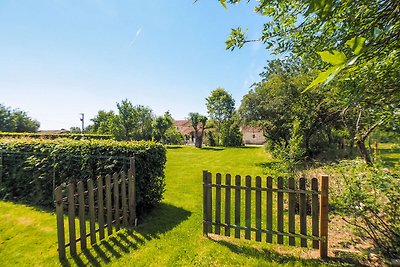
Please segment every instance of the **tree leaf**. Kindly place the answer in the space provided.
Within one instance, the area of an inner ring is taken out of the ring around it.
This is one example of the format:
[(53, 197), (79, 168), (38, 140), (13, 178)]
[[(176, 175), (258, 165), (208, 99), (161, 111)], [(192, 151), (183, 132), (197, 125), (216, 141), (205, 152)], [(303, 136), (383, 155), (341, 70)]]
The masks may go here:
[(219, 0), (220, 4), (226, 9), (227, 9), (226, 2), (226, 0)]
[(366, 39), (367, 38), (356, 36), (346, 42), (345, 44), (349, 46), (352, 50), (354, 55), (356, 55), (356, 56), (360, 54), (364, 46)]
[(346, 56), (343, 52), (335, 50), (331, 50), (333, 51), (327, 51), (317, 52), (320, 56), (322, 60), (334, 66), (340, 65), (345, 63), (347, 61), (347, 57)]
[(307, 91), (311, 88), (318, 85), (323, 84), (325, 84), (331, 81), (342, 68), (344, 66), (342, 65), (338, 66), (334, 66), (327, 69), (327, 70), (320, 73), (319, 74), (316, 79), (313, 80), (306, 88), (302, 93), (306, 92)]

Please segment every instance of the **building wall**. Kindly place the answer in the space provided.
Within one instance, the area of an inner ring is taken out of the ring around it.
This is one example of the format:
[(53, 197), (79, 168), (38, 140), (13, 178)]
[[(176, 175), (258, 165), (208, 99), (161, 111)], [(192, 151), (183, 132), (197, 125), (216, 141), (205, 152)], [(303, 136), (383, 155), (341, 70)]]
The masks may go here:
[(259, 145), (263, 145), (264, 144), (266, 140), (261, 129), (255, 128), (246, 128), (242, 130), (243, 136), (243, 140), (245, 144)]

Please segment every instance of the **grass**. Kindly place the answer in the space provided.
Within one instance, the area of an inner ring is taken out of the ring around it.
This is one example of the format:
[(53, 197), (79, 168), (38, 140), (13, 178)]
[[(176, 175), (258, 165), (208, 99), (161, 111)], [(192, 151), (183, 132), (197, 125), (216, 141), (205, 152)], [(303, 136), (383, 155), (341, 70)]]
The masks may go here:
[[(261, 147), (229, 148), (220, 149), (208, 148), (199, 150), (192, 147), (183, 147), (175, 146), (169, 148), (167, 152), (166, 179), (166, 189), (163, 202), (143, 219), (135, 230), (122, 230), (86, 251), (80, 253), (75, 257), (70, 257), (60, 264), (67, 266), (81, 265), (144, 266), (322, 266), (353, 265), (345, 262), (332, 260), (324, 262), (306, 255), (313, 255), (311, 250), (229, 238), (219, 237), (207, 238), (202, 235), (202, 170), (206, 169), (213, 173), (217, 172), (246, 175), (262, 175), (264, 166), (273, 160)], [(57, 248), (55, 214), (23, 205), (0, 201), (0, 266), (55, 266), (60, 265), (57, 255)]]

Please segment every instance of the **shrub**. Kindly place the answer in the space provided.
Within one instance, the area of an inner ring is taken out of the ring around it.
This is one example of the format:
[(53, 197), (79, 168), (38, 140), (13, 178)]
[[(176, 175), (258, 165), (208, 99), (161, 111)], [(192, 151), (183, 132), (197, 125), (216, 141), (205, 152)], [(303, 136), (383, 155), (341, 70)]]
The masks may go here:
[(333, 166), (328, 173), (340, 173), (336, 179), (336, 183), (332, 184), (330, 192), (330, 203), (337, 212), (341, 212), (349, 216), (351, 219), (346, 221), (354, 225), (371, 238), (375, 244), (385, 256), (396, 258), (400, 256), (400, 183), (399, 170), (395, 169), (391, 171), (385, 168), (379, 166), (375, 167), (371, 167), (360, 161), (357, 162), (345, 160)]
[(128, 169), (129, 165), (129, 157), (135, 155), (136, 163), (137, 206), (139, 212), (149, 208), (161, 201), (162, 195), (165, 190), (164, 167), (166, 160), (166, 151), (163, 145), (152, 142), (120, 142), (109, 140), (72, 140), (68, 139), (46, 140), (28, 138), (10, 139), (2, 138), (0, 142), (0, 198), (53, 208), (53, 187), (60, 185), (65, 186), (67, 182), (73, 182)]

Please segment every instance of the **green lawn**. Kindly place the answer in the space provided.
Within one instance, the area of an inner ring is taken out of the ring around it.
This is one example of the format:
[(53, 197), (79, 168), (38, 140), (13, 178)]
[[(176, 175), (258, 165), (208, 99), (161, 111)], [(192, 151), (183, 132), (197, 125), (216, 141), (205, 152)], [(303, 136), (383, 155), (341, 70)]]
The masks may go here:
[[(340, 265), (336, 261), (323, 262), (317, 259), (306, 259), (308, 255), (314, 255), (311, 250), (228, 238), (207, 238), (202, 235), (202, 170), (206, 169), (214, 173), (216, 172), (246, 175), (262, 175), (262, 166), (271, 161), (271, 157), (260, 147), (231, 148), (227, 149), (196, 149), (192, 147), (170, 147), (167, 152), (166, 179), (166, 188), (165, 197), (161, 205), (148, 214), (134, 231), (123, 230), (85, 252), (80, 252), (76, 258), (69, 257), (62, 265), (94, 265), (139, 266), (300, 266)], [(22, 205), (0, 201), (0, 266), (7, 266), (51, 266), (58, 265), (55, 222), (54, 214)]]

